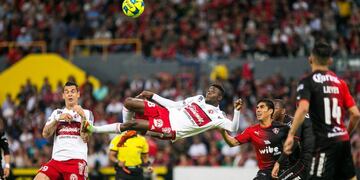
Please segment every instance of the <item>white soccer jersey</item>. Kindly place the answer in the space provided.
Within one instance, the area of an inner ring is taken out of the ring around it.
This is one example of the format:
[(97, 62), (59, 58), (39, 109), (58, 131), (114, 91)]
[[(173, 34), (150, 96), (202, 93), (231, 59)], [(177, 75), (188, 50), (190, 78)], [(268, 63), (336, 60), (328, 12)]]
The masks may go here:
[(235, 110), (234, 111), (234, 116), (233, 120), (228, 119), (225, 114), (219, 108), (206, 103), (205, 102), (205, 98), (201, 95), (190, 97), (182, 101), (175, 102), (161, 97), (155, 94), (152, 99), (163, 106), (169, 110), (169, 117), (172, 130), (176, 130), (176, 140), (184, 138), (198, 134), (210, 129), (216, 128), (220, 128), (225, 129), (232, 132), (237, 131), (239, 122), (240, 112)]
[[(52, 155), (52, 159), (60, 161), (63, 161), (71, 159), (81, 159), (87, 161), (87, 156), (88, 150), (87, 143), (84, 142), (80, 136), (81, 124), (81, 119), (80, 115), (75, 112), (76, 111), (65, 109), (58, 109), (54, 110), (46, 123), (47, 124), (54, 120), (59, 118), (61, 114), (66, 113), (70, 114), (74, 119), (70, 122), (60, 121), (57, 126), (55, 131), (53, 148)], [(84, 109), (85, 115), (87, 120), (92, 124), (94, 120), (92, 112)]]

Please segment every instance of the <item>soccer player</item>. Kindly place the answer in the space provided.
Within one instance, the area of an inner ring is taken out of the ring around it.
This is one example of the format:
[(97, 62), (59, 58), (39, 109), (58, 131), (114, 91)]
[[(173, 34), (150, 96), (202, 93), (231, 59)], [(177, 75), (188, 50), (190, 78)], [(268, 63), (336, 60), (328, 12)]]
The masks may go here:
[(240, 134), (235, 137), (229, 135), (226, 130), (221, 130), (221, 134), (228, 145), (232, 147), (251, 142), (256, 152), (256, 157), (258, 161), (259, 170), (254, 180), (272, 180), (271, 172), (273, 167), (276, 161), (282, 165), (286, 162), (286, 156), (282, 154), (282, 146), (288, 132), (289, 127), (277, 121), (273, 121), (272, 118), (274, 111), (274, 105), (271, 99), (262, 99), (257, 102), (256, 111), (256, 117), (259, 123), (254, 125), (247, 128)]
[[(294, 141), (294, 135), (303, 122), (306, 114), (309, 113), (311, 119), (313, 124), (313, 130), (315, 137), (315, 149), (310, 170), (311, 179), (324, 179), (329, 180), (336, 179), (356, 179), (354, 165), (351, 154), (351, 147), (349, 141), (349, 134), (357, 125), (360, 118), (360, 114), (344, 80), (340, 79), (335, 73), (329, 70), (329, 66), (332, 61), (331, 55), (333, 50), (330, 45), (324, 42), (316, 43), (308, 59), (312, 70), (311, 74), (301, 80), (297, 88), (297, 93), (298, 107), (295, 114), (291, 129), (284, 145), (284, 149), (285, 153), (290, 154)], [(345, 110), (348, 110), (350, 114), (350, 121), (348, 129), (345, 128), (344, 121)]]
[[(126, 108), (131, 112), (134, 112), (139, 115), (135, 120), (129, 121), (122, 124), (118, 123), (101, 126), (98, 127), (87, 124), (84, 127), (87, 131), (100, 133), (117, 132), (128, 130), (133, 130), (148, 131), (163, 134), (162, 139), (170, 139), (174, 141), (201, 133), (207, 130), (215, 128), (220, 128), (235, 132), (238, 128), (240, 114), (241, 98), (234, 102), (234, 115), (233, 120), (228, 119), (225, 114), (225, 113), (220, 110), (219, 104), (222, 99), (225, 92), (222, 86), (213, 83), (209, 88), (206, 94), (206, 97), (199, 95), (187, 98), (185, 100), (176, 102), (162, 97), (149, 91), (144, 91), (136, 98), (127, 98), (124, 103)], [(148, 100), (138, 99), (140, 98), (144, 98)], [(131, 115), (122, 115), (131, 117)], [(151, 100), (156, 102), (156, 103), (149, 101)]]
[(54, 134), (54, 143), (52, 153), (52, 159), (42, 166), (35, 178), (35, 180), (65, 179), (86, 179), (87, 175), (87, 154), (88, 150), (87, 143), (88, 138), (87, 134), (81, 132), (81, 122), (86, 121), (91, 124), (93, 123), (93, 114), (88, 110), (82, 109), (78, 104), (78, 98), (81, 96), (77, 84), (72, 82), (67, 82), (63, 89), (63, 98), (65, 101), (65, 108), (54, 110), (46, 123), (42, 133), (43, 137), (48, 138)]
[[(272, 177), (280, 180), (287, 179), (307, 179), (310, 167), (314, 145), (314, 137), (312, 127), (312, 123), (310, 119), (306, 118), (303, 124), (297, 132), (296, 135), (300, 144), (293, 147), (293, 152), (289, 157), (289, 167), (284, 168), (279, 166), (281, 165), (276, 162), (272, 171)], [(284, 104), (283, 100), (277, 99), (273, 100), (275, 107), (275, 111), (273, 117), (274, 121), (278, 121), (283, 123), (291, 127), (292, 122), (293, 118), (286, 114), (285, 104)], [(279, 169), (282, 169), (282, 172), (278, 176)]]

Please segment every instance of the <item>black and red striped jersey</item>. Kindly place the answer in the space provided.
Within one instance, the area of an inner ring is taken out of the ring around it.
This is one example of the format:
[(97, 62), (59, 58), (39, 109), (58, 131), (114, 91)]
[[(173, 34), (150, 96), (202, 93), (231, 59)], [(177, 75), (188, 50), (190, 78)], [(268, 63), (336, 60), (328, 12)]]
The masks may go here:
[(315, 147), (322, 147), (327, 146), (334, 142), (350, 140), (344, 122), (345, 110), (355, 105), (354, 100), (350, 94), (347, 84), (332, 71), (316, 71), (311, 74), (300, 81), (297, 90), (297, 98), (298, 102), (305, 100), (310, 103), (309, 114), (313, 124), (313, 130), (315, 137)]
[(287, 136), (290, 127), (274, 120), (269, 127), (262, 127), (258, 124), (251, 126), (247, 128), (240, 134), (235, 137), (238, 141), (242, 144), (250, 142), (253, 146), (255, 150), (259, 168), (262, 170), (267, 169), (272, 169), (275, 163), (279, 158), (282, 152), (283, 144)]

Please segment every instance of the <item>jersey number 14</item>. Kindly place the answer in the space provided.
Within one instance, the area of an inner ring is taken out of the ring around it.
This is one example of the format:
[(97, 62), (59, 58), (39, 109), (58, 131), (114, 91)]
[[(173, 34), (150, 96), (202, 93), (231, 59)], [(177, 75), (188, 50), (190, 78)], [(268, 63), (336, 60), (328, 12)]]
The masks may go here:
[(324, 99), (324, 105), (325, 119), (325, 123), (329, 125), (331, 124), (331, 120), (332, 118), (336, 119), (337, 124), (340, 124), (341, 116), (341, 109), (339, 105), (338, 107), (338, 99), (336, 98), (332, 98), (332, 106), (331, 108), (330, 98), (326, 97)]

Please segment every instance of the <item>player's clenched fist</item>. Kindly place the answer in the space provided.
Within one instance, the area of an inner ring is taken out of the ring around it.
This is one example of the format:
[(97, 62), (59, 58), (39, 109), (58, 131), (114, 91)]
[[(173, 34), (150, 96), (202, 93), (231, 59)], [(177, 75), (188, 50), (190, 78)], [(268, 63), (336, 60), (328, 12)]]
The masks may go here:
[(85, 115), (84, 111), (80, 105), (75, 105), (73, 108), (73, 110), (81, 116), (81, 117), (85, 117)]
[(61, 114), (58, 120), (64, 120), (68, 122), (70, 122), (73, 118), (70, 114), (66, 113), (62, 113), (64, 114)]
[(242, 99), (237, 99), (234, 103), (234, 108), (239, 111), (240, 111), (240, 110), (242, 107), (243, 102)]

